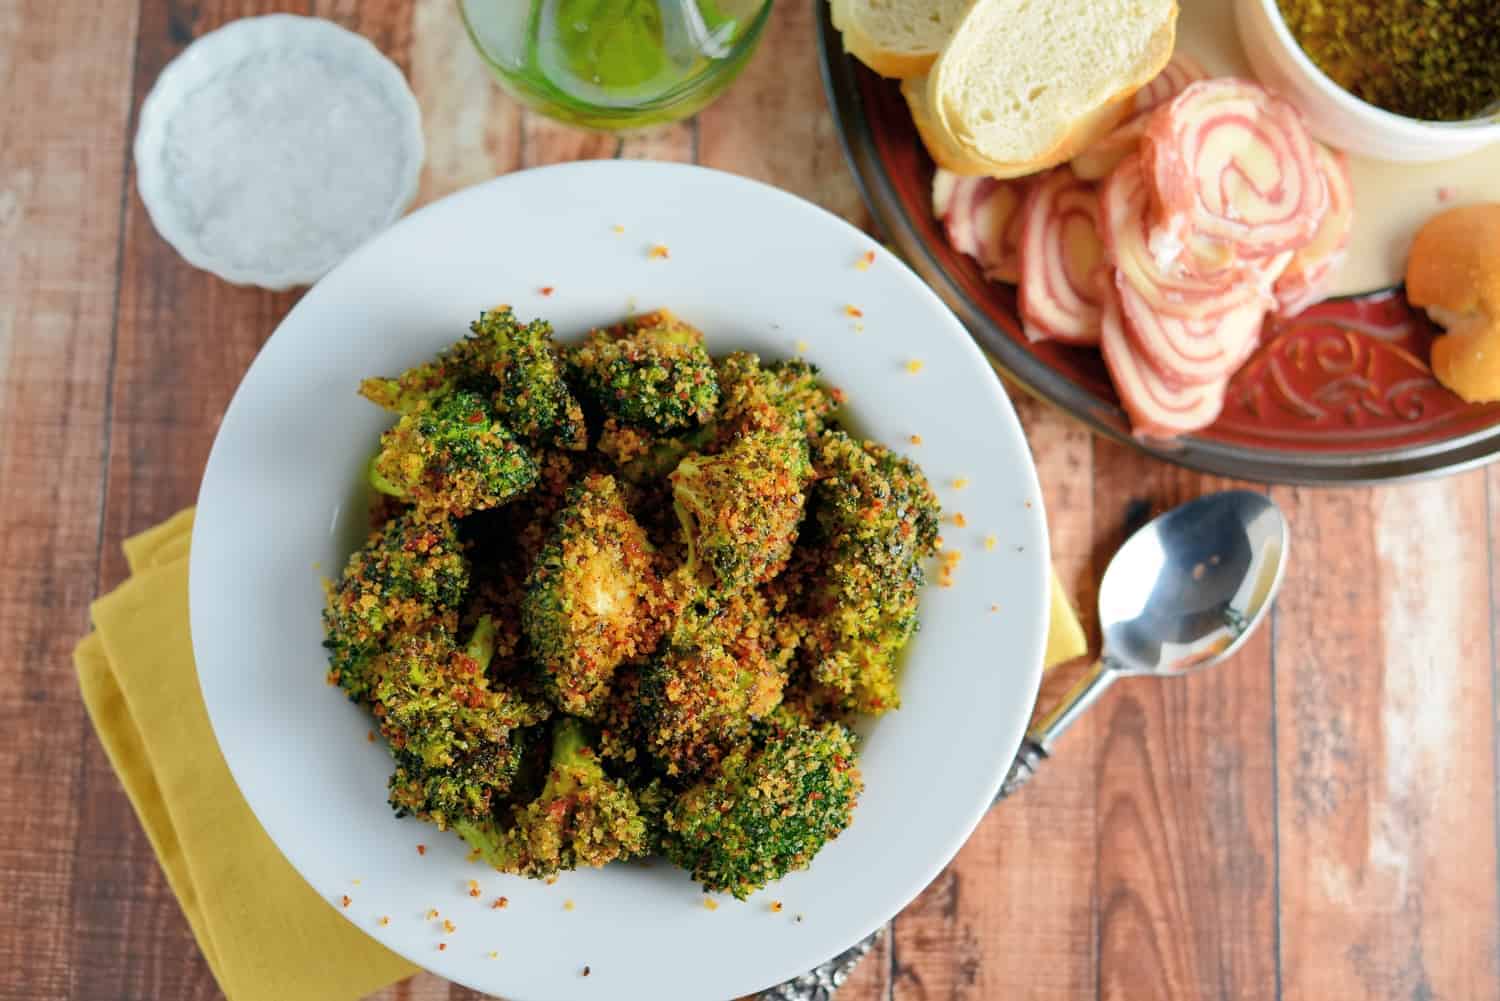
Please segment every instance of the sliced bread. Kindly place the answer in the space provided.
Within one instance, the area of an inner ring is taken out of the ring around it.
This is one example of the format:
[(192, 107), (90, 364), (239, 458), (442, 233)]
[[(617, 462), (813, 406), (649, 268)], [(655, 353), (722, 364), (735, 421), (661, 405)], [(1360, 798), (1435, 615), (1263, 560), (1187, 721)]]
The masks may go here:
[(845, 49), (878, 74), (887, 77), (905, 79), (926, 73), (973, 0), (830, 0), (832, 21), (841, 33)]
[(1006, 177), (1037, 171), (1067, 160), (1108, 132), (1129, 113), (1131, 95), (1160, 71), (1170, 57), (1175, 38), (1176, 0), (979, 0), (964, 17), (931, 69), (926, 86), (924, 141), (943, 149), (943, 157), (968, 169), (942, 164), (959, 172)]

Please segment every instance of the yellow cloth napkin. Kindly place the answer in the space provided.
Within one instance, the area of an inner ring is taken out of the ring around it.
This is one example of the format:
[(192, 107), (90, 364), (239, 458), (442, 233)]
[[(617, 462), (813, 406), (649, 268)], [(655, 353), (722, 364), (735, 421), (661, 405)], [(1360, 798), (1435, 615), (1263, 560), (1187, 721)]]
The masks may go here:
[[(418, 971), (342, 918), (300, 878), (262, 830), (234, 784), (214, 738), (197, 683), (188, 625), (188, 556), (193, 514), (189, 509), (123, 544), (132, 577), (91, 607), (95, 630), (76, 646), (74, 658), (86, 707), (220, 988), (231, 1001), (330, 1001), (359, 998)], [(1047, 667), (1084, 653), (1083, 633), (1054, 572)]]
[(124, 543), (131, 579), (91, 606), (95, 629), (75, 650), (74, 659), (86, 707), (220, 988), (230, 1001), (337, 1001), (360, 998), (417, 970), (357, 929), (311, 889), (283, 857), (260, 826), (234, 784), (214, 738), (197, 683), (188, 624), (187, 557), (193, 516), (191, 509)]

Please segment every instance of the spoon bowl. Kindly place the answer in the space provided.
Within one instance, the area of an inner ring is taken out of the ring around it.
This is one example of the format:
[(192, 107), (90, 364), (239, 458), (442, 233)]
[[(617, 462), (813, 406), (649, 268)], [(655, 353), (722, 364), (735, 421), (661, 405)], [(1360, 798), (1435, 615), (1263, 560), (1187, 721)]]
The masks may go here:
[(1132, 535), (1109, 563), (1099, 594), (1099, 612), (1106, 653), (1112, 669), (1126, 675), (1186, 673), (1230, 657), (1239, 649), (1277, 591), (1285, 564), (1288, 536), (1286, 520), (1268, 496), (1248, 491), (1231, 491), (1204, 496), (1162, 515)]

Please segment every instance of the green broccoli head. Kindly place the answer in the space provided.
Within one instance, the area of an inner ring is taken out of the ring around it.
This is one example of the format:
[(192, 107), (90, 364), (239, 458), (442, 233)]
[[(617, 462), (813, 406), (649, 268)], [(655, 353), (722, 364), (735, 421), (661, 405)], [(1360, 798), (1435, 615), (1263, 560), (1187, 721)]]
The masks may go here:
[(581, 387), (605, 415), (626, 424), (666, 433), (690, 429), (709, 419), (717, 408), (719, 392), (713, 363), (705, 347), (702, 333), (663, 310), (633, 318), (617, 326), (591, 332), (583, 344), (571, 353), (570, 361)]
[(707, 777), (681, 793), (665, 812), (662, 848), (671, 860), (688, 869), (705, 890), (728, 892), (741, 899), (791, 871), (805, 868), (822, 847), (847, 827), (862, 787), (851, 733), (839, 723), (828, 723), (818, 727), (768, 728), (757, 740), (737, 746)]
[(457, 392), (475, 392), (489, 399), (495, 412), (516, 436), (535, 444), (549, 444), (576, 451), (586, 446), (586, 429), (581, 407), (564, 380), (560, 355), (552, 342), (552, 328), (541, 319), (522, 325), (508, 306), (486, 311), (471, 326), (471, 335), (444, 350), (435, 360), (415, 367), (394, 378), (366, 378), (359, 390), (368, 400), (404, 415), (433, 405)]
[(718, 600), (706, 599), (683, 611), (665, 648), (641, 669), (634, 724), (640, 740), (671, 776), (694, 774), (719, 760), (725, 752), (749, 735), (752, 723), (769, 713), (781, 698), (788, 664), (796, 639), (779, 630), (763, 595), (753, 591)]
[(563, 378), (563, 363), (552, 341), (552, 328), (546, 321), (536, 320), (522, 326), (508, 307), (484, 313), (472, 326), (473, 336), (486, 346), (485, 353), (490, 359), (489, 372), (497, 382), (492, 398), (496, 412), (516, 435), (530, 442), (548, 443), (567, 450), (583, 450), (588, 441), (582, 408)]
[(747, 588), (772, 578), (785, 566), (797, 537), (805, 502), (803, 490), (812, 474), (805, 440), (797, 434), (759, 432), (743, 435), (716, 455), (691, 455), (681, 461), (670, 477), (675, 504), (689, 548), (689, 564), (702, 584), (728, 591)]
[(509, 792), (523, 760), (527, 730), (516, 730), (500, 740), (485, 742), (446, 765), (436, 767), (426, 764), (418, 755), (405, 751), (394, 752), (396, 767), (389, 784), (389, 802), (398, 816), (415, 816), (445, 830), (459, 824), (487, 821), (497, 802)]
[(610, 679), (621, 662), (649, 654), (661, 635), (666, 603), (664, 588), (655, 568), (652, 546), (626, 507), (613, 477), (594, 473), (572, 487), (551, 535), (528, 575), (521, 611), (523, 629), (529, 641), (532, 656), (543, 669), (549, 693), (559, 707), (574, 715), (593, 715), (608, 697)]
[(554, 724), (550, 766), (543, 789), (535, 800), (512, 808), (509, 823), (493, 820), (466, 821), (453, 825), (480, 857), (500, 871), (537, 878), (583, 866), (594, 867), (643, 854), (648, 848), (646, 823), (626, 783), (606, 776), (581, 721), (564, 717)]
[(449, 519), (423, 520), (404, 514), (385, 522), (349, 559), (338, 583), (329, 589), (323, 617), (332, 677), (356, 701), (367, 701), (376, 680), (372, 667), (373, 659), (387, 649), (395, 637), (432, 628), (456, 629), (459, 610), (469, 584), (469, 568), (453, 524)]
[(458, 648), (446, 631), (435, 631), (405, 638), (379, 660), (377, 683), (374, 690), (375, 709), (381, 729), (394, 751), (407, 753), (428, 768), (450, 766), (487, 744), (501, 742), (514, 730), (537, 723), (549, 716), (549, 708), (491, 681), (486, 671), (491, 655), (492, 634), (488, 620), (482, 620), (467, 648)]
[(934, 553), (940, 510), (930, 486), (916, 465), (878, 445), (857, 442), (842, 432), (827, 432), (818, 439), (814, 456), (820, 477), (814, 489), (814, 529), (810, 543), (818, 549), (821, 565), (809, 577), (804, 610), (810, 623), (800, 652), (815, 681), (840, 693), (846, 708), (876, 714), (899, 706), (895, 673), (897, 656), (916, 630), (919, 592), (925, 578), (920, 560)]
[(736, 435), (759, 431), (778, 432), (795, 430), (807, 435), (820, 434), (837, 405), (836, 393), (820, 384), (817, 367), (798, 358), (764, 364), (753, 353), (737, 352), (723, 358), (716, 369), (722, 396), (716, 422), (721, 441), (727, 441)]
[(381, 436), (381, 449), (371, 465), (371, 481), (377, 490), (416, 505), (419, 510), (457, 517), (503, 505), (531, 488), (538, 479), (538, 466), (526, 448), (512, 438), (481, 395), (462, 390), (402, 416), (396, 425)]

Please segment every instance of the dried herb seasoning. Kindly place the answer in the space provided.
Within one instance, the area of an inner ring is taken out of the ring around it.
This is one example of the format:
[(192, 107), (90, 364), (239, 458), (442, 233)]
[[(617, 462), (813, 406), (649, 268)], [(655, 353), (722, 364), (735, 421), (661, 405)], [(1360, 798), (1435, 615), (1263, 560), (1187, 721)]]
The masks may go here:
[(1286, 23), (1307, 54), (1333, 81), (1363, 100), (1397, 114), (1425, 120), (1452, 121), (1475, 117), (1500, 98), (1500, 5), (1494, 0), (1277, 0)]

